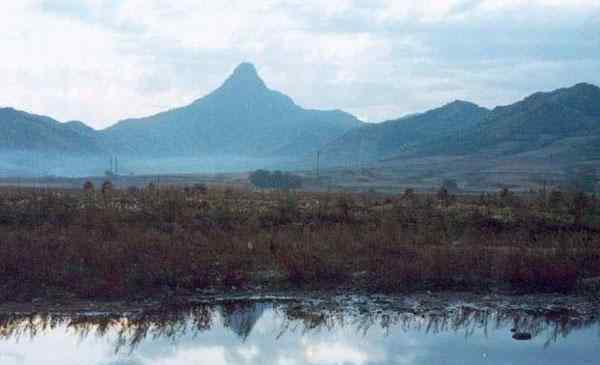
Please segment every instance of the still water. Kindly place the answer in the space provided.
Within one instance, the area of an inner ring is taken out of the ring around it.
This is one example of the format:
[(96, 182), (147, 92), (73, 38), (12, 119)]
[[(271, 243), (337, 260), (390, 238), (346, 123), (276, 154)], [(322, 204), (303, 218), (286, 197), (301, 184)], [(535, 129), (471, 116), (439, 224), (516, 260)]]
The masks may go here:
[[(5, 314), (0, 316), (0, 365), (67, 365), (71, 364), (124, 365), (160, 364), (165, 365), (206, 364), (316, 364), (320, 365), (417, 364), (600, 364), (600, 332), (595, 316), (575, 317), (566, 312), (556, 311), (550, 314), (530, 309), (492, 309), (465, 305), (419, 310), (412, 307), (386, 308), (370, 303), (337, 305), (291, 301), (228, 301), (135, 311), (118, 314), (97, 313), (61, 314)], [(532, 338), (523, 342), (513, 339), (515, 333), (529, 334)]]

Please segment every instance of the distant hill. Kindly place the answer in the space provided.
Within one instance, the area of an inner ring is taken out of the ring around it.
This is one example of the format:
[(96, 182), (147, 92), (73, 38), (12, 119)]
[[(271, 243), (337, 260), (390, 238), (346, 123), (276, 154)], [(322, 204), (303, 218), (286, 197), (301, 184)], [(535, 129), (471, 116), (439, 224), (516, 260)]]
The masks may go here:
[(322, 149), (323, 160), (331, 165), (341, 165), (359, 162), (367, 165), (371, 162), (399, 159), (429, 158), (435, 156), (470, 156), (482, 159), (486, 158), (514, 156), (561, 159), (565, 162), (600, 159), (600, 87), (583, 83), (571, 87), (543, 93), (536, 93), (516, 103), (489, 110), (468, 102), (457, 101), (424, 113), (378, 124), (367, 125), (350, 131)]
[(0, 152), (14, 152), (33, 151), (43, 153), (80, 154), (101, 154), (102, 150), (93, 134), (81, 133), (76, 129), (84, 127), (60, 123), (52, 118), (27, 113), (10, 108), (1, 108), (0, 113), (0, 127), (2, 131), (0, 135)]
[(105, 130), (100, 132), (100, 140), (107, 150), (115, 154), (139, 157), (151, 156), (155, 157), (176, 156), (202, 156), (213, 155), (257, 157), (274, 156), (296, 156), (315, 151), (323, 144), (362, 124), (361, 122), (351, 115), (340, 111), (327, 111), (307, 110), (298, 106), (287, 96), (279, 92), (269, 89), (258, 75), (253, 64), (244, 63), (237, 67), (231, 76), (217, 90), (185, 107), (175, 109), (146, 118), (125, 120)]
[(598, 141), (600, 137), (600, 88), (593, 85), (581, 83), (572, 87), (544, 93), (536, 93), (512, 105), (498, 107), (485, 115), (477, 125), (456, 138), (441, 138), (429, 145), (421, 145), (412, 150), (418, 155), (467, 155), (480, 153), (501, 156), (520, 154), (538, 150), (544, 153), (570, 159), (600, 158), (600, 145), (593, 141)]
[(489, 110), (465, 101), (456, 101), (441, 107), (427, 112), (377, 124), (370, 124), (350, 131), (340, 138), (326, 146), (322, 152), (325, 159), (329, 161), (342, 161), (348, 159), (353, 160), (360, 159), (364, 161), (383, 159), (439, 139), (453, 137), (471, 129), (489, 114)]

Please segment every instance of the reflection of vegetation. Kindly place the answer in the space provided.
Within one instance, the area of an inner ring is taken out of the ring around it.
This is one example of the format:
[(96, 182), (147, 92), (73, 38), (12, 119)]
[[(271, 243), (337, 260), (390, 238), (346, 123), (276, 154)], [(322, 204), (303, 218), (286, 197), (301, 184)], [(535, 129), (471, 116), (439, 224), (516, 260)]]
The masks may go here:
[(124, 321), (121, 325), (118, 332), (117, 351), (124, 345), (128, 345), (133, 348), (138, 345), (147, 338), (166, 338), (174, 341), (187, 334), (206, 331), (212, 328), (214, 316), (214, 307), (203, 305), (186, 309), (144, 312), (140, 315), (132, 318), (126, 316)]
[[(125, 349), (133, 350), (146, 340), (167, 339), (175, 342), (187, 335), (192, 336), (212, 329), (219, 325), (231, 329), (243, 342), (249, 337), (254, 326), (264, 311), (274, 311), (276, 320), (281, 325), (278, 338), (286, 333), (299, 331), (305, 335), (315, 331), (331, 331), (337, 328), (351, 328), (363, 334), (373, 327), (381, 328), (389, 335), (396, 331), (416, 331), (434, 334), (463, 331), (465, 336), (471, 336), (477, 331), (487, 334), (489, 330), (502, 329), (531, 333), (534, 337), (545, 336), (549, 344), (569, 335), (572, 331), (597, 325), (599, 320), (592, 315), (584, 315), (564, 309), (534, 310), (530, 308), (526, 310), (509, 307), (480, 307), (465, 305), (433, 310), (429, 309), (394, 309), (376, 304), (358, 307), (336, 304), (284, 302), (275, 303), (240, 301), (227, 301), (220, 304), (210, 304), (153, 309), (123, 314), (77, 315), (36, 313), (32, 314), (8, 314), (0, 317), (0, 340), (31, 338), (64, 328), (83, 339), (89, 336), (106, 337), (115, 340), (115, 352)], [(242, 325), (239, 329), (234, 322)]]
[(153, 310), (120, 315), (112, 314), (87, 315), (45, 314), (36, 313), (28, 315), (11, 314), (0, 317), (0, 339), (19, 339), (24, 337), (33, 338), (39, 335), (46, 334), (60, 327), (66, 328), (82, 339), (92, 335), (99, 337), (115, 337), (117, 352), (124, 347), (134, 348), (149, 338), (165, 338), (175, 341), (185, 335), (202, 332), (212, 328), (215, 314), (214, 307), (205, 305), (201, 305), (184, 309), (166, 310)]
[(350, 326), (359, 332), (364, 333), (374, 327), (381, 328), (389, 335), (395, 330), (400, 330), (405, 332), (414, 331), (436, 334), (462, 331), (466, 337), (472, 336), (477, 330), (487, 335), (490, 330), (503, 329), (532, 334), (533, 337), (546, 336), (546, 345), (568, 336), (572, 331), (598, 325), (598, 319), (591, 315), (584, 318), (574, 317), (568, 310), (560, 311), (527, 311), (518, 309), (484, 308), (479, 308), (468, 305), (433, 311), (427, 311), (422, 313), (412, 310), (403, 311), (385, 310), (372, 310), (347, 311), (342, 308), (316, 309), (309, 309), (298, 307), (288, 307), (284, 309), (286, 320), (283, 325), (281, 335), (286, 331), (292, 331), (299, 328), (303, 331), (324, 330), (330, 331), (337, 327)]

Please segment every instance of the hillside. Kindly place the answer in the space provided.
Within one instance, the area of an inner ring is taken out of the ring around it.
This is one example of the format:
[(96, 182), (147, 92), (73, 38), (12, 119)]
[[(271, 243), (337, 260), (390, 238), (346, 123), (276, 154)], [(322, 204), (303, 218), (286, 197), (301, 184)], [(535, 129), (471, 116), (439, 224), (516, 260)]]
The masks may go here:
[(323, 149), (324, 160), (332, 162), (348, 160), (357, 160), (366, 161), (383, 159), (441, 138), (450, 138), (465, 132), (477, 125), (490, 111), (471, 103), (463, 101), (456, 101), (441, 107), (427, 112), (377, 124), (372, 124), (352, 130)]
[(60, 123), (52, 118), (27, 113), (10, 108), (2, 108), (0, 111), (0, 127), (3, 131), (0, 135), (0, 151), (5, 152), (9, 151), (14, 152), (31, 151), (47, 153), (78, 154), (100, 154), (102, 151), (93, 135), (79, 132), (73, 128), (73, 125)]
[(322, 151), (323, 161), (332, 165), (370, 164), (371, 162), (423, 158), (458, 156), (485, 159), (513, 156), (517, 158), (559, 159), (567, 163), (600, 158), (600, 88), (589, 84), (578, 84), (572, 87), (560, 89), (550, 92), (539, 92), (513, 104), (488, 110), (464, 101), (457, 101), (427, 112), (378, 124), (368, 125), (353, 130), (326, 146)]
[(596, 142), (600, 136), (600, 88), (589, 84), (578, 84), (574, 86), (544, 93), (536, 93), (516, 103), (506, 106), (497, 107), (484, 117), (476, 126), (457, 138), (440, 139), (430, 145), (422, 145), (412, 151), (420, 155), (459, 155), (482, 154), (497, 156), (515, 155), (534, 151), (542, 151), (539, 153), (570, 159), (600, 158), (600, 147)]

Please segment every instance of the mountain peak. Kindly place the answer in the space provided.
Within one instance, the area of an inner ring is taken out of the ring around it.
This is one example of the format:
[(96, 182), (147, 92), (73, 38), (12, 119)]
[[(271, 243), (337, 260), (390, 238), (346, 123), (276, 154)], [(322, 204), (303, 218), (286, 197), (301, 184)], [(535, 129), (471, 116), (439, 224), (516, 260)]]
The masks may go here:
[(507, 106), (498, 108), (504, 110), (511, 110), (516, 107), (525, 107), (530, 110), (533, 108), (547, 108), (553, 105), (559, 105), (562, 107), (571, 109), (571, 112), (575, 111), (584, 113), (589, 116), (600, 117), (600, 105), (597, 100), (600, 100), (600, 88), (590, 83), (579, 83), (570, 87), (562, 88), (547, 92), (537, 92), (526, 97), (520, 102)]
[(243, 75), (252, 76), (258, 78), (258, 74), (255, 65), (251, 63), (247, 62), (243, 62), (236, 67), (233, 73), (233, 75)]
[(476, 104), (468, 101), (462, 100), (456, 100), (445, 105), (433, 110), (436, 111), (441, 111), (446, 112), (448, 111), (461, 112), (477, 110), (485, 109)]
[(20, 112), (12, 107), (0, 107), (0, 112), (11, 113), (18, 112)]
[(585, 97), (589, 98), (594, 100), (587, 100), (590, 102), (596, 104), (598, 103), (598, 99), (600, 96), (600, 89), (598, 86), (588, 83), (579, 83), (566, 90), (567, 90), (576, 96)]
[(445, 105), (447, 107), (478, 107), (478, 105), (468, 101), (458, 99)]
[(600, 88), (594, 84), (583, 82), (576, 84), (571, 88), (576, 89), (590, 89), (597, 90)]
[(266, 86), (263, 80), (259, 76), (255, 66), (251, 63), (244, 62), (237, 66), (230, 77), (225, 81), (224, 86), (225, 88), (232, 87), (255, 88), (265, 88)]

